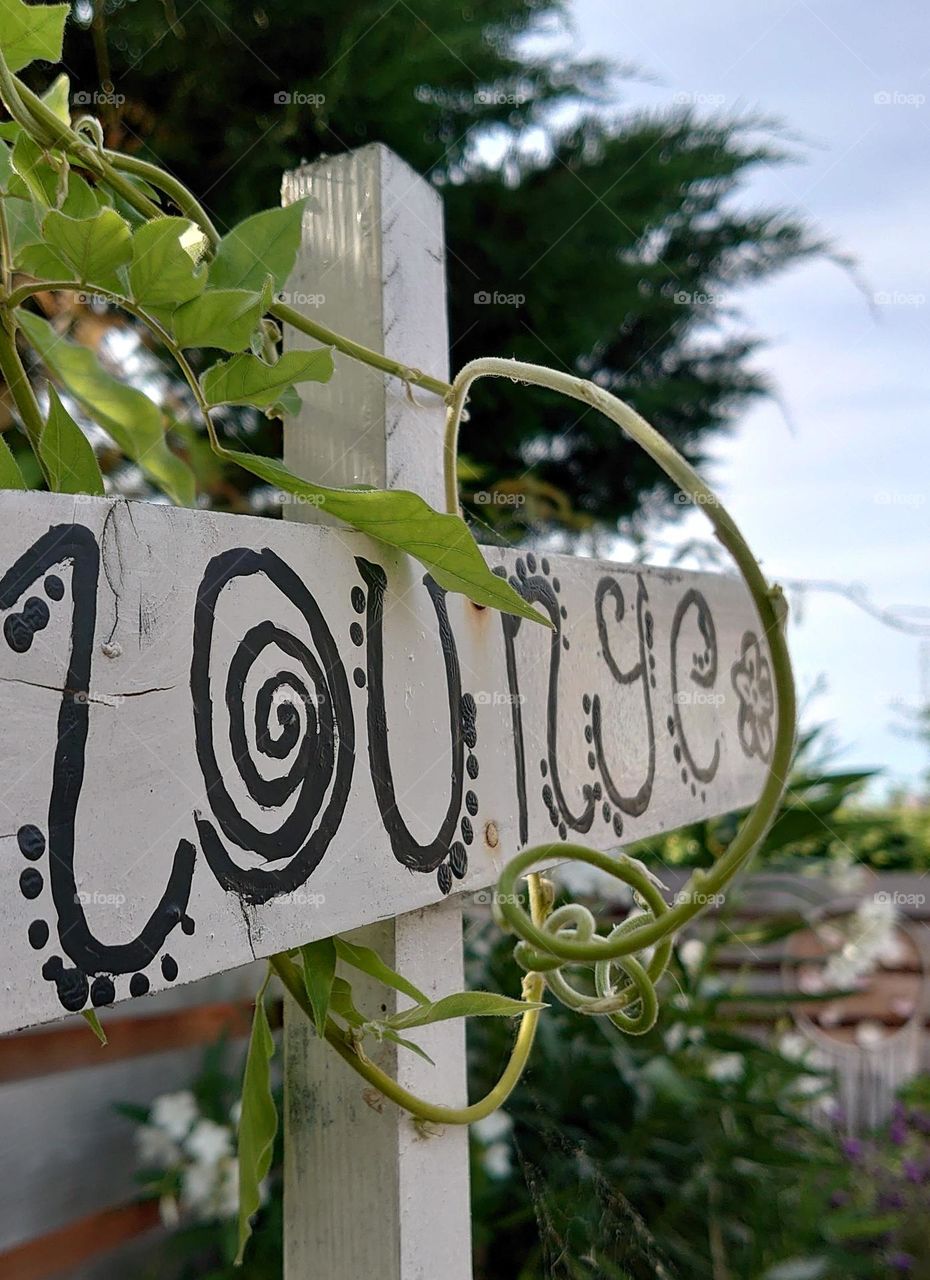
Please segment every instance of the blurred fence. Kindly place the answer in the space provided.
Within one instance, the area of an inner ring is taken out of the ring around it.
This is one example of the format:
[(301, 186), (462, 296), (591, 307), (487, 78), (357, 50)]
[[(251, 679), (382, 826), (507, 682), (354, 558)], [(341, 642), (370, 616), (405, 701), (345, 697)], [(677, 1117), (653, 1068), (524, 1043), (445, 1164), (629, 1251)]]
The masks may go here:
[[(238, 1045), (247, 1034), (259, 967), (252, 966), (116, 1008), (103, 1018), (110, 1044), (102, 1049), (79, 1018), (39, 1030), (0, 1037), (0, 1176), (6, 1192), (0, 1204), (0, 1276), (5, 1280), (120, 1280), (141, 1274), (145, 1257), (159, 1246), (161, 1234), (156, 1205), (135, 1202), (133, 1125), (114, 1110), (119, 1102), (145, 1104), (160, 1093), (188, 1087), (199, 1071), (205, 1048), (225, 1033)], [(899, 964), (881, 969), (864, 992), (844, 1003), (842, 1018), (830, 1035), (852, 1046), (863, 1021), (891, 1029), (904, 1026), (915, 990), (919, 990), (922, 1066), (930, 1067), (927, 1012), (921, 978), (930, 956), (930, 880), (911, 874), (883, 873), (863, 891), (888, 895), (909, 925), (914, 947), (905, 951)], [(787, 942), (765, 945), (732, 944), (721, 951), (715, 972), (745, 1003), (745, 1021), (763, 1031), (782, 1011), (753, 1001), (753, 995), (783, 991)], [(815, 879), (768, 877), (745, 898), (740, 919), (765, 918), (829, 905), (836, 892)], [(683, 885), (685, 875), (662, 874), (673, 894)]]

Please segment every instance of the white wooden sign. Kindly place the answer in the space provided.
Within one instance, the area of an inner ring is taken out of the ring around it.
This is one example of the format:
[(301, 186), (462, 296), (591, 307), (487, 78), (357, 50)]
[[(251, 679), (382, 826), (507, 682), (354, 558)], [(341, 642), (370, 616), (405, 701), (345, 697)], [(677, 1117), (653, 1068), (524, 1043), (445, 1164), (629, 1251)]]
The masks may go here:
[(0, 957), (6, 988), (0, 1030), (18, 1028), (199, 978), (294, 945), (414, 910), (451, 892), (491, 886), (505, 860), (527, 844), (577, 839), (604, 850), (752, 802), (762, 783), (774, 731), (766, 651), (746, 590), (734, 579), (522, 552), (487, 550), (489, 562), (552, 620), (551, 630), (485, 609), (439, 589), (414, 561), (347, 530), (101, 499), (0, 493), (0, 801), (3, 813)]

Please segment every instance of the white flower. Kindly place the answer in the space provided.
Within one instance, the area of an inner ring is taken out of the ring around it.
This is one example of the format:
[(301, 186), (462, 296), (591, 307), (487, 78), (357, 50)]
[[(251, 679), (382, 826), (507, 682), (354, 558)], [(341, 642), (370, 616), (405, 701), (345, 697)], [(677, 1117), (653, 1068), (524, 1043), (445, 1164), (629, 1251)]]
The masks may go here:
[[(234, 1218), (238, 1215), (239, 1205), (239, 1169), (237, 1160), (232, 1157), (226, 1157), (220, 1163), (216, 1188), (216, 1204), (217, 1216), (224, 1218)], [(265, 1204), (268, 1194), (267, 1179), (260, 1187), (261, 1203)]]
[(503, 1142), (495, 1142), (488, 1146), (483, 1153), (482, 1159), (487, 1173), (493, 1177), (503, 1177), (508, 1175), (511, 1169), (511, 1154), (509, 1145)]
[(182, 1091), (163, 1095), (155, 1099), (151, 1112), (150, 1124), (162, 1129), (176, 1141), (181, 1141), (191, 1129), (199, 1114), (197, 1104), (192, 1091)]
[(740, 1079), (744, 1073), (745, 1063), (742, 1053), (737, 1052), (718, 1054), (711, 1058), (706, 1067), (707, 1076), (718, 1083), (729, 1083)]
[(500, 1108), (472, 1125), (473, 1130), (484, 1143), (490, 1144), (505, 1138), (510, 1132), (512, 1128), (512, 1120), (504, 1109)]
[(238, 1130), (239, 1124), (241, 1117), (242, 1107), (241, 1096), (233, 1104), (230, 1110), (230, 1121), (234, 1131)]
[(217, 1164), (222, 1158), (231, 1154), (233, 1146), (231, 1129), (208, 1119), (201, 1119), (187, 1137), (185, 1144), (187, 1150), (194, 1160), (206, 1164)]
[(170, 1230), (178, 1226), (180, 1219), (180, 1212), (178, 1203), (175, 1197), (171, 1195), (163, 1195), (159, 1201), (159, 1213), (162, 1224), (165, 1228)]
[(810, 1096), (818, 1093), (826, 1088), (827, 1082), (823, 1077), (812, 1075), (802, 1075), (793, 1082), (792, 1087), (793, 1092), (801, 1096)]
[(700, 966), (706, 953), (706, 946), (702, 941), (696, 938), (689, 938), (679, 946), (679, 958), (686, 969), (693, 972)]
[(208, 1220), (214, 1216), (214, 1207), (217, 1185), (217, 1165), (196, 1162), (187, 1166), (183, 1173), (181, 1197), (184, 1208), (200, 1220)]
[(135, 1136), (139, 1161), (142, 1166), (163, 1169), (170, 1168), (180, 1163), (183, 1157), (180, 1148), (171, 1136), (163, 1129), (148, 1125), (144, 1125), (137, 1130)]
[(883, 1027), (875, 1021), (863, 1020), (857, 1024), (855, 1031), (855, 1040), (860, 1047), (866, 1049), (875, 1049), (885, 1041), (885, 1033)]
[(799, 1032), (794, 1031), (783, 1034), (778, 1043), (779, 1051), (784, 1058), (793, 1062), (801, 1062), (808, 1054), (811, 1047), (806, 1037)]
[(671, 1054), (675, 1054), (684, 1046), (687, 1036), (687, 1027), (685, 1023), (676, 1022), (669, 1027), (664, 1036), (666, 1050)]

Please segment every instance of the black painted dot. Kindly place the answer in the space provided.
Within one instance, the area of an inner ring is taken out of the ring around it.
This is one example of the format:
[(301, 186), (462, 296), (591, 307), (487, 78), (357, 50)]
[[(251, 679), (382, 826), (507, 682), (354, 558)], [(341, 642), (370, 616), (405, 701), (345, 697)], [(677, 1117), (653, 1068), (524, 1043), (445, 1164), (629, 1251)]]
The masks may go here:
[(613, 830), (618, 837), (622, 836), (623, 832), (623, 820), (621, 815), (618, 813), (613, 816)]
[(357, 586), (352, 588), (351, 597), (351, 603), (353, 608), (356, 613), (361, 614), (365, 611), (366, 600), (365, 594), (361, 587)]
[(701, 792), (701, 796), (702, 802), (706, 802), (706, 790), (702, 790)]
[(560, 822), (558, 829), (559, 835), (562, 840), (565, 840), (567, 837), (567, 828), (565, 822)]
[(589, 725), (585, 726), (584, 734), (586, 742), (590, 744), (593, 740), (593, 728)]
[(357, 646), (361, 646), (364, 639), (364, 634), (362, 626), (358, 622), (353, 622), (350, 627), (350, 636), (352, 643)]
[(115, 1000), (115, 989), (113, 981), (107, 976), (98, 976), (94, 981), (90, 990), (91, 1003), (95, 1008), (113, 1004)]
[(596, 782), (593, 787), (592, 792), (593, 798), (598, 802), (601, 798), (603, 793), (601, 784), (600, 782)]
[(63, 598), (65, 589), (61, 578), (56, 575), (48, 575), (44, 581), (44, 589), (47, 596), (54, 601), (59, 601)]
[(693, 782), (691, 785), (691, 792), (692, 796), (696, 796), (697, 790), (696, 786)]
[(554, 827), (559, 826), (559, 816), (557, 811), (554, 807), (549, 810), (549, 815), (551, 823)]
[(542, 787), (542, 796), (547, 808), (551, 808), (553, 804), (553, 795), (552, 788), (547, 784)]
[(516, 563), (516, 571), (519, 578), (525, 580), (527, 574), (526, 565), (522, 559), (518, 559)]
[(353, 679), (358, 688), (364, 688), (366, 681), (366, 677), (365, 673), (362, 669), (357, 667), (353, 672)]
[(532, 553), (528, 553), (526, 557), (526, 562), (528, 570), (532, 573), (535, 573), (537, 565), (535, 555)]
[(542, 776), (545, 777), (547, 774), (548, 767), (547, 760), (544, 758), (540, 760), (540, 771)]
[(465, 801), (466, 809), (471, 816), (475, 816), (478, 812), (479, 804), (477, 795), (470, 790), (466, 792)]
[(560, 592), (561, 588), (560, 580), (557, 576), (552, 579), (552, 584), (553, 588), (556, 593)]
[(17, 832), (17, 842), (22, 855), (31, 861), (37, 861), (45, 853), (46, 845), (45, 837), (42, 831), (33, 824), (24, 824)]
[(588, 693), (584, 693), (582, 700), (582, 704), (585, 714), (590, 714), (592, 702), (591, 697)]
[(61, 975), (63, 971), (63, 962), (60, 956), (53, 956), (45, 961), (41, 970), (43, 978), (49, 981), (56, 981)]
[(568, 637), (563, 637), (562, 641), (563, 647), (566, 651), (570, 649), (570, 643)]
[(668, 730), (670, 735), (674, 735), (675, 730), (675, 726), (673, 717), (669, 716), (666, 722)]
[(77, 968), (63, 970), (56, 980), (57, 994), (60, 1002), (65, 1009), (70, 1012), (78, 1012), (84, 1007), (88, 996), (88, 982), (85, 974)]
[(650, 676), (650, 684), (652, 689), (657, 689), (657, 682), (655, 676)]
[(650, 653), (649, 660), (650, 669), (654, 670), (656, 666), (656, 660), (654, 655)]
[(461, 828), (462, 838), (466, 845), (470, 845), (473, 841), (474, 837), (474, 833), (471, 821), (468, 817), (461, 818)]
[(596, 758), (594, 752), (589, 752), (587, 757), (588, 767), (593, 770), (596, 766)]
[(165, 979), (170, 982), (174, 981), (178, 975), (178, 964), (170, 954), (164, 954), (161, 960), (161, 967), (162, 973)]
[(50, 612), (48, 604), (42, 598), (33, 596), (27, 599), (23, 608), (22, 614), (27, 624), (35, 632), (43, 629), (47, 626), (50, 619)]
[(462, 879), (465, 875), (467, 871), (468, 859), (467, 851), (461, 842), (455, 842), (451, 847), (450, 852), (449, 863), (452, 874), (458, 879)]
[(24, 897), (31, 900), (37, 898), (42, 891), (44, 883), (41, 873), (36, 868), (27, 868), (20, 875), (20, 889)]
[(451, 891), (453, 880), (451, 869), (446, 863), (442, 863), (437, 870), (437, 878), (440, 891), (445, 895)]
[(681, 779), (683, 783), (687, 783), (688, 779), (688, 774), (686, 768), (681, 768)]
[(36, 950), (41, 950), (47, 944), (49, 937), (49, 925), (43, 920), (35, 920), (30, 925), (28, 931), (28, 938), (31, 946)]
[(466, 761), (466, 770), (470, 778), (474, 780), (478, 777), (479, 771), (479, 761), (475, 755), (469, 754)]
[(680, 745), (676, 744), (673, 749), (673, 753), (676, 763), (680, 763), (682, 756), (681, 748)]
[(148, 977), (142, 973), (134, 973), (130, 981), (130, 996), (138, 998), (147, 994), (150, 988), (150, 983)]
[(31, 646), (33, 638), (33, 632), (20, 614), (10, 614), (4, 621), (3, 632), (8, 645), (15, 653), (26, 653)]
[(550, 564), (547, 558), (543, 557), (541, 560), (541, 567), (543, 574), (548, 575), (550, 571)]
[(185, 935), (190, 936), (194, 934), (196, 926), (194, 920), (188, 916), (184, 916), (181, 922), (181, 927), (182, 931)]
[(567, 609), (564, 605), (560, 607), (560, 615), (563, 620), (567, 619)]
[(605, 801), (602, 808), (602, 814), (604, 822), (609, 822), (612, 815), (612, 811), (609, 803)]

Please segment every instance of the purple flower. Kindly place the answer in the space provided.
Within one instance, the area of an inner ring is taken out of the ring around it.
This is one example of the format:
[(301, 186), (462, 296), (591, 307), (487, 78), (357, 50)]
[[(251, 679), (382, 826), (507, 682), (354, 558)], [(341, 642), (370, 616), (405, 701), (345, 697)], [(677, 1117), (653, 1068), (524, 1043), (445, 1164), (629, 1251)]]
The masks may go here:
[(925, 1170), (917, 1161), (906, 1159), (903, 1162), (903, 1171), (907, 1180), (913, 1184), (919, 1184), (923, 1182), (925, 1177)]
[(895, 1270), (903, 1272), (907, 1272), (911, 1270), (915, 1262), (915, 1258), (911, 1255), (903, 1252), (899, 1252), (892, 1255), (889, 1259), (889, 1265)]
[(891, 1125), (889, 1134), (892, 1144), (896, 1146), (902, 1146), (907, 1139), (908, 1133), (907, 1125), (903, 1116), (896, 1115), (893, 1120)]
[(863, 1143), (857, 1138), (846, 1138), (842, 1143), (842, 1149), (844, 1154), (851, 1160), (855, 1161), (861, 1157), (863, 1150)]

